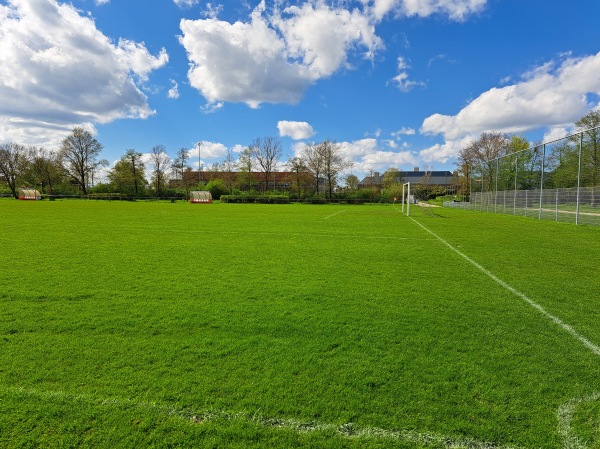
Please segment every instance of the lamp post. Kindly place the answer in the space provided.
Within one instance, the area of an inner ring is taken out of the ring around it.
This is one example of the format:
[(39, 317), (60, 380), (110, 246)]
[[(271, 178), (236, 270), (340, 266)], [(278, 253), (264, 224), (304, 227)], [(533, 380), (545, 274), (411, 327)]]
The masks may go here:
[(198, 147), (198, 151), (199, 167), (199, 186), (202, 182), (202, 176), (201, 157), (201, 149), (202, 143), (201, 141), (197, 143)]

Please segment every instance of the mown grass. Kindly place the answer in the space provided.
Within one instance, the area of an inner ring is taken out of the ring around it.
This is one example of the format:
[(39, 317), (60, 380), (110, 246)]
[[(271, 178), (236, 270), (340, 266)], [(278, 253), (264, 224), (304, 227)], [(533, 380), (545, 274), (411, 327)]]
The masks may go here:
[[(341, 206), (136, 203), (30, 202), (0, 201), (0, 447), (61, 447), (439, 447), (487, 442), (495, 446), (562, 447), (574, 435), (598, 445), (599, 406), (595, 399), (577, 407), (570, 423), (562, 422), (557, 410), (568, 401), (600, 392), (599, 359), (575, 338), (468, 263), (392, 206)], [(412, 208), (413, 218), (594, 342), (600, 343), (598, 255), (600, 251), (599, 229), (455, 210)]]

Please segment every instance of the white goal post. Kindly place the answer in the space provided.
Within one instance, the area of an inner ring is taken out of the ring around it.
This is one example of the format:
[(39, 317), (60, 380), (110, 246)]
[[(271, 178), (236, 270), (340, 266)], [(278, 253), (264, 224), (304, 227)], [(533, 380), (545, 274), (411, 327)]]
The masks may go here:
[(411, 195), (410, 182), (402, 184), (402, 213), (404, 213), (405, 209), (405, 200), (407, 205), (406, 212), (407, 216), (410, 216), (410, 202)]

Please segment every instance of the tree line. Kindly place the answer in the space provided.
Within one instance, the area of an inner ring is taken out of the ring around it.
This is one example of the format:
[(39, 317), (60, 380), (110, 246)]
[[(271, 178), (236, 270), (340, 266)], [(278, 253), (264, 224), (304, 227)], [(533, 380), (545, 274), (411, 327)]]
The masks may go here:
[[(255, 138), (238, 156), (229, 148), (223, 160), (206, 168), (206, 173), (214, 172), (206, 181), (201, 177), (204, 167), (198, 167), (199, 178), (194, 178), (188, 149), (180, 148), (172, 160), (163, 145), (155, 145), (146, 156), (134, 149), (128, 149), (111, 169), (107, 160), (101, 158), (103, 147), (89, 131), (77, 126), (62, 142), (57, 152), (34, 146), (29, 147), (13, 142), (0, 144), (0, 176), (13, 196), (17, 199), (19, 188), (40, 188), (43, 194), (58, 195), (101, 193), (134, 196), (151, 196), (186, 195), (193, 188), (211, 190), (214, 195), (243, 193), (258, 195), (281, 189), (281, 179), (277, 179), (278, 169), (287, 170), (287, 193), (299, 197), (322, 196), (328, 198), (354, 198), (374, 201), (401, 196), (402, 174), (396, 167), (387, 169), (380, 185), (359, 186), (359, 179), (353, 174), (340, 175), (353, 165), (344, 155), (340, 144), (330, 140), (305, 145), (297, 155), (283, 162), (281, 141), (274, 137)], [(544, 187), (572, 187), (583, 181), (583, 185), (596, 186), (600, 179), (600, 111), (591, 111), (575, 123), (576, 130), (582, 134), (556, 143), (548, 154), (543, 154), (539, 146), (532, 147), (524, 137), (486, 131), (459, 152), (456, 164), (458, 168), (454, 182), (456, 193), (468, 194), (474, 183), (480, 190), (507, 189), (532, 189), (540, 185), (540, 177), (545, 176)], [(415, 190), (421, 199), (446, 194), (445, 189), (427, 185), (425, 178)], [(98, 182), (100, 170), (107, 170), (106, 181)], [(263, 178), (257, 183), (256, 172)], [(583, 173), (583, 180), (577, 179), (579, 173)]]
[[(103, 147), (90, 132), (77, 126), (62, 142), (58, 151), (50, 151), (42, 147), (26, 146), (13, 142), (0, 144), (0, 175), (12, 195), (17, 199), (19, 188), (37, 188), (46, 194), (55, 195), (101, 193), (115, 193), (134, 196), (159, 196), (177, 193), (187, 194), (191, 188), (207, 188), (202, 178), (194, 179), (188, 149), (180, 148), (172, 160), (163, 144), (155, 145), (146, 156), (134, 149), (127, 149), (121, 158), (110, 169), (108, 160), (101, 158)], [(262, 173), (261, 191), (256, 193), (264, 194), (272, 186), (277, 187), (275, 176), (280, 168), (288, 170), (290, 175), (286, 181), (299, 194), (322, 193), (322, 178), (327, 196), (332, 197), (338, 184), (340, 173), (351, 165), (344, 157), (338, 144), (330, 140), (306, 145), (300, 155), (282, 163), (282, 145), (279, 139), (274, 137), (257, 138), (236, 157), (232, 150), (228, 149), (223, 161), (206, 168), (207, 172), (220, 172), (221, 177), (210, 181), (212, 188), (219, 193), (233, 193), (237, 190), (252, 190), (257, 187), (256, 172)], [(106, 174), (106, 181), (97, 182), (102, 169)], [(202, 173), (203, 167), (199, 167), (198, 173)]]

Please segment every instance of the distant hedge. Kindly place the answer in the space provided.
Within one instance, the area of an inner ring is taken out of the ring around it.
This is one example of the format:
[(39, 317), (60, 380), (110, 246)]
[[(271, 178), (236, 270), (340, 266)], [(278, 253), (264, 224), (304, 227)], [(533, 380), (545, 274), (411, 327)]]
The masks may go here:
[(263, 196), (257, 197), (251, 197), (240, 195), (222, 195), (219, 200), (223, 203), (249, 203), (272, 204), (289, 204), (290, 200), (288, 196), (282, 195)]

